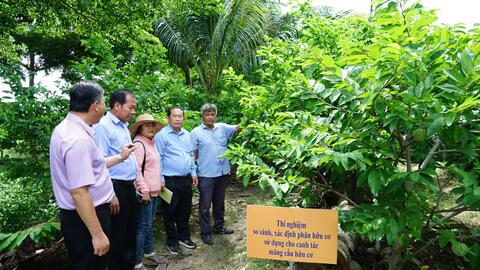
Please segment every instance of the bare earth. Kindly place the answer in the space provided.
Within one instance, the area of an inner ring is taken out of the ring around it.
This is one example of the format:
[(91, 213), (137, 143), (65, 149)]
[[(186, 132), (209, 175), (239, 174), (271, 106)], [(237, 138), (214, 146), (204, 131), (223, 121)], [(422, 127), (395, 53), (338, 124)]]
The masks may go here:
[[(157, 216), (154, 226), (154, 234), (156, 251), (165, 258), (166, 263), (161, 265), (157, 269), (173, 269), (177, 270), (186, 269), (200, 269), (205, 270), (212, 269), (276, 269), (282, 265), (289, 265), (281, 262), (275, 262), (246, 258), (246, 208), (247, 204), (267, 203), (271, 195), (263, 194), (259, 190), (250, 187), (245, 188), (233, 179), (230, 180), (226, 190), (225, 209), (225, 218), (226, 226), (235, 230), (234, 234), (230, 235), (213, 235), (214, 245), (210, 246), (202, 243), (199, 233), (198, 210), (198, 193), (194, 195), (193, 200), (192, 215), (190, 221), (191, 238), (198, 246), (195, 250), (190, 250), (182, 247), (183, 255), (171, 255), (166, 248), (164, 228), (161, 213)], [(155, 266), (148, 265), (145, 261), (146, 266), (150, 269), (155, 269)]]

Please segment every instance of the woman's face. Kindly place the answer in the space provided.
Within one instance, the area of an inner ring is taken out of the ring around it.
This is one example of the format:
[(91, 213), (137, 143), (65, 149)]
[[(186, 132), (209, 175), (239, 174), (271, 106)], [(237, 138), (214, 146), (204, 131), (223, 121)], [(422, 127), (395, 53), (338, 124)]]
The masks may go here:
[(146, 124), (142, 124), (140, 128), (140, 133), (141, 135), (150, 139), (152, 139), (155, 135), (155, 123), (144, 123)]

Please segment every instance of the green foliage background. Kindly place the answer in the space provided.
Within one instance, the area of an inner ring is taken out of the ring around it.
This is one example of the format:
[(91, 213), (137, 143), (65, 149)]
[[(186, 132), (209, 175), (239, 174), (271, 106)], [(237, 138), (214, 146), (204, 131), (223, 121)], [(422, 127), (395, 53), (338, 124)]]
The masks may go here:
[[(23, 88), (20, 80), (29, 79), (40, 70), (62, 69), (62, 78), (71, 84), (83, 79), (98, 81), (108, 93), (119, 88), (130, 88), (138, 97), (138, 113), (149, 112), (165, 123), (165, 108), (176, 104), (185, 109), (187, 130), (200, 124), (199, 108), (205, 101), (218, 104), (220, 121), (243, 124), (244, 130), (235, 140), (226, 155), (237, 167), (237, 174), (245, 186), (255, 184), (273, 193), (278, 205), (323, 208), (335, 207), (341, 200), (347, 200), (353, 209), (340, 212), (342, 228), (392, 247), (396, 260), (390, 260), (391, 267), (398, 267), (412, 261), (418, 255), (411, 248), (414, 242), (447, 247), (475, 268), (480, 265), (478, 234), (474, 229), (456, 227), (452, 218), (464, 211), (480, 211), (480, 198), (478, 150), (480, 87), (480, 30), (479, 25), (468, 31), (461, 26), (441, 26), (437, 24), (435, 12), (426, 10), (418, 3), (409, 4), (402, 1), (373, 1), (375, 8), (374, 17), (352, 16), (348, 12), (334, 14), (328, 9), (315, 10), (307, 4), (299, 4), (284, 17), (273, 2), (253, 1), (265, 5), (262, 16), (266, 23), (258, 36), (264, 46), (253, 53), (257, 66), (245, 71), (230, 64), (214, 66), (217, 62), (202, 58), (202, 66), (210, 66), (216, 72), (215, 91), (205, 86), (205, 76), (192, 69), (191, 84), (185, 85), (185, 65), (173, 66), (168, 52), (154, 33), (154, 24), (165, 17), (180, 23), (183, 19), (225, 15), (224, 1), (169, 1), (139, 0), (134, 3), (122, 1), (68, 1), (59, 2), (45, 1), (5, 1), (1, 2), (0, 67), (0, 76), (10, 87), (14, 100), (0, 103), (0, 149), (2, 153), (0, 175), (0, 231), (10, 233), (2, 248), (31, 233), (31, 224), (44, 222), (55, 216), (48, 166), (48, 141), (53, 129), (67, 113), (66, 87), (59, 93), (51, 93), (35, 84)], [(440, 172), (449, 172), (458, 179), (452, 192), (456, 197), (456, 205), (450, 209), (440, 209), (439, 194), (444, 186), (439, 179)], [(217, 55), (237, 57), (228, 47)], [(211, 55), (205, 42), (199, 55)], [(15, 230), (27, 230), (13, 237)], [(433, 242), (425, 237), (434, 234)]]

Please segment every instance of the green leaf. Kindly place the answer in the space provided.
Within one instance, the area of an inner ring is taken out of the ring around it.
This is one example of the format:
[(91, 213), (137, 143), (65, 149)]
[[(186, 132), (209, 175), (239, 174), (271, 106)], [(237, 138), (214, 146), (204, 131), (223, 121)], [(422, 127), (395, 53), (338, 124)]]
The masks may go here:
[(460, 59), (462, 70), (464, 73), (467, 76), (471, 74), (473, 70), (474, 62), (472, 57), (471, 54), (466, 51), (462, 53)]
[(7, 238), (0, 243), (0, 251), (4, 251), (3, 250), (10, 247), (14, 242), (17, 238), (18, 237), (18, 233), (11, 233), (13, 234), (9, 234), (8, 238)]
[(415, 88), (414, 91), (415, 96), (419, 98), (422, 96), (423, 92), (425, 89), (424, 85), (423, 83), (419, 83)]
[(472, 97), (474, 96), (468, 96), (464, 101), (463, 103), (456, 107), (452, 109), (455, 112), (459, 113), (469, 109), (475, 106), (476, 106), (480, 105), (480, 100), (478, 96)]
[(458, 148), (458, 152), (459, 151), (465, 155), (466, 157), (475, 158), (478, 156), (478, 153), (474, 150), (468, 147), (460, 147), (462, 148)]
[(462, 169), (458, 167), (454, 167), (453, 170), (456, 174), (460, 176), (465, 187), (468, 187), (473, 185), (476, 184), (477, 180), (477, 176), (475, 173), (471, 172), (467, 172)]
[(420, 177), (420, 173), (418, 172), (414, 172), (410, 174), (410, 178), (413, 180), (411, 181), (418, 182)]
[(289, 191), (290, 185), (287, 183), (282, 183), (284, 184), (280, 184), (279, 187), (282, 191), (283, 193), (287, 193)]
[(243, 181), (242, 182), (244, 187), (247, 187), (250, 182), (251, 175), (249, 174), (248, 174), (243, 177)]
[(274, 192), (275, 195), (277, 199), (281, 200), (283, 199), (283, 195), (282, 191), (279, 186), (279, 185), (276, 180), (271, 177), (270, 177), (266, 175), (262, 175), (262, 176), (270, 186)]
[(454, 121), (455, 121), (457, 114), (453, 112), (448, 112), (445, 116), (445, 122), (447, 126), (451, 126)]
[(441, 84), (443, 85), (438, 85), (437, 87), (443, 90), (448, 93), (452, 93), (461, 94), (462, 92), (462, 91), (457, 85), (449, 84)]
[(422, 184), (427, 187), (433, 192), (437, 192), (437, 186), (435, 182), (432, 177), (428, 174), (422, 174), (421, 170), (410, 174), (410, 176), (413, 181), (417, 183)]
[(462, 75), (456, 69), (452, 69), (448, 70), (447, 69), (443, 69), (444, 73), (450, 78), (456, 82), (462, 84), (464, 79)]
[[(25, 239), (29, 235), (28, 232), (24, 231), (22, 231), (15, 240), (13, 244), (12, 249), (21, 245), (21, 244)], [(42, 232), (44, 232), (43, 230)]]
[(300, 195), (303, 200), (302, 201), (302, 206), (304, 207), (308, 207), (312, 205), (315, 201), (315, 196), (313, 195), (309, 186), (304, 186), (300, 191)]
[(357, 179), (357, 184), (356, 182), (357, 187), (361, 187), (367, 180), (368, 179), (368, 175), (369, 171), (361, 171)]
[(348, 170), (348, 156), (346, 154), (337, 152), (334, 152), (332, 156), (332, 158), (336, 165), (339, 165), (341, 162), (342, 167), (346, 170)]
[(468, 205), (466, 206), (471, 206), (477, 204), (479, 201), (480, 203), (480, 196), (474, 195), (472, 191), (472, 193), (468, 194), (465, 195), (463, 199), (463, 204)]
[(443, 117), (439, 116), (437, 116), (433, 122), (428, 126), (427, 131), (427, 137), (429, 137), (437, 133), (443, 126), (445, 122)]
[(451, 231), (443, 231), (440, 233), (439, 240), (438, 239), (440, 248), (444, 248), (448, 243), (449, 242), (453, 239), (455, 239), (455, 236), (453, 232)]
[(397, 222), (394, 218), (390, 218), (388, 223), (387, 238), (388, 243), (391, 244), (396, 240), (398, 232), (398, 226)]
[(335, 67), (335, 62), (331, 56), (328, 55), (324, 55), (320, 58), (322, 58), (322, 64), (326, 66), (327, 67)]
[(382, 176), (380, 172), (375, 169), (373, 169), (369, 172), (368, 177), (368, 183), (372, 194), (377, 195), (382, 183)]
[(267, 187), (269, 183), (268, 182), (264, 177), (260, 177), (259, 180), (259, 185), (262, 190), (263, 190)]
[(470, 252), (466, 255), (466, 259), (472, 267), (476, 267), (478, 269), (480, 266), (480, 246), (478, 243), (474, 243), (470, 248)]
[(465, 255), (469, 250), (468, 246), (466, 244), (455, 241), (453, 242), (452, 243), (452, 250), (455, 255), (460, 256), (465, 256)]

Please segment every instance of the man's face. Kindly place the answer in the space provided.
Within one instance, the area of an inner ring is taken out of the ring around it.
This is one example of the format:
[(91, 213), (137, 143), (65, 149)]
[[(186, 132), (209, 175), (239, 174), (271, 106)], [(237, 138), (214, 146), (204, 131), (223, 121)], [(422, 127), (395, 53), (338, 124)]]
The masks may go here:
[(117, 118), (123, 122), (127, 122), (134, 116), (136, 107), (136, 98), (130, 95), (126, 95), (126, 101), (122, 106), (118, 101), (114, 106), (114, 110), (112, 110), (112, 112)]
[(103, 95), (100, 101), (95, 101), (94, 108), (96, 115), (95, 123), (98, 123), (100, 120), (104, 115), (106, 107), (105, 102), (105, 98)]
[(210, 127), (210, 128), (214, 126), (216, 119), (216, 112), (214, 111), (205, 111), (202, 116), (203, 123), (208, 127)]
[(168, 116), (168, 122), (170, 126), (174, 129), (178, 129), (182, 127), (184, 119), (182, 110), (177, 108), (171, 109), (170, 116)]

